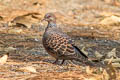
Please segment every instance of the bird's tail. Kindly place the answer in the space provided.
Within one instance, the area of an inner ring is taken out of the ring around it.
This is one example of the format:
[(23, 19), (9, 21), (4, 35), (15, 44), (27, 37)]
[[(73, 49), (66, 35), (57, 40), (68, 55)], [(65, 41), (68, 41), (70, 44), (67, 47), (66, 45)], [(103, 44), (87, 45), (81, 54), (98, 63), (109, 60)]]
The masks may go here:
[(83, 61), (88, 61), (88, 57), (76, 46), (73, 46), (75, 50), (75, 54), (76, 52), (75, 57), (82, 60)]
[(98, 61), (97, 63), (92, 61), (92, 60), (88, 58), (89, 57), (85, 55), (78, 47), (74, 46), (76, 54), (75, 55), (76, 58), (74, 60), (78, 61), (76, 62), (81, 62), (83, 64), (95, 67), (105, 67), (103, 66), (104, 64), (103, 63)]
[(95, 66), (94, 62), (91, 61), (87, 58), (89, 57), (85, 55), (78, 47), (74, 46), (76, 54), (75, 53), (76, 59), (75, 60), (79, 62), (84, 63), (86, 65)]

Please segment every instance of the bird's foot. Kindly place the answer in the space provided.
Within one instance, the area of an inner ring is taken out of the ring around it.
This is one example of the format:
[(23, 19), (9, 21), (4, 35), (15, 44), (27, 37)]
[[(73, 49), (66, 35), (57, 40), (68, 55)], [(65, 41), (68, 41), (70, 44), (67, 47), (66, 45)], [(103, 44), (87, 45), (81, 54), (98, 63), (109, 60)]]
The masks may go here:
[(64, 59), (63, 59), (60, 65), (61, 65), (66, 61)]
[[(57, 58), (53, 63), (53, 64), (57, 64), (58, 60)], [(62, 65), (65, 61), (66, 60), (61, 60), (63, 61), (59, 64), (57, 65)]]
[(55, 64), (58, 62), (58, 59), (57, 59), (52, 63)]

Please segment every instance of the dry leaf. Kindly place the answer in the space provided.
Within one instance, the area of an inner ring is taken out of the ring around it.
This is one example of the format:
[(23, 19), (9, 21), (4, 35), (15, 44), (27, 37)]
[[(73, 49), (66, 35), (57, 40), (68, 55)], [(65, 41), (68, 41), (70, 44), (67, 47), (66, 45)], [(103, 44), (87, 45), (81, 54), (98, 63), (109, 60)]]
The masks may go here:
[(119, 23), (120, 21), (120, 17), (118, 17), (113, 15), (111, 16), (106, 18), (101, 21), (100, 24), (107, 25), (108, 24)]
[(115, 68), (113, 67), (112, 63), (111, 63), (107, 65), (106, 70), (106, 71), (109, 76), (109, 80), (116, 80), (117, 77)]
[(102, 59), (103, 55), (96, 51), (95, 52), (95, 56), (100, 59), (101, 57)]
[(27, 67), (20, 68), (19, 70), (26, 72), (30, 72), (35, 73), (37, 72), (35, 68), (31, 66), (27, 66)]
[(114, 1), (112, 0), (103, 0), (107, 3), (110, 3)]
[(86, 48), (84, 47), (80, 50), (86, 55), (88, 55), (88, 51), (87, 53), (84, 49)]
[(17, 49), (12, 47), (4, 48), (0, 47), (0, 51), (6, 51), (7, 52), (16, 50)]
[(3, 55), (0, 59), (0, 64), (5, 64), (8, 58), (8, 54)]
[(94, 77), (92, 77), (90, 78), (83, 79), (86, 80), (99, 80)]
[[(112, 62), (116, 62), (114, 63), (120, 62), (120, 58), (115, 58), (117, 59), (112, 59)], [(109, 59), (108, 59), (103, 60), (109, 62), (111, 58)]]
[(109, 80), (109, 75), (108, 75), (106, 70), (104, 70), (102, 74), (102, 79), (105, 80)]
[(13, 25), (18, 26), (23, 26), (24, 27), (31, 28), (31, 25), (39, 22), (41, 14), (37, 13), (27, 13), (29, 14), (25, 14), (21, 16), (18, 16), (15, 18), (10, 22), (12, 24), (9, 26), (15, 26)]
[(23, 32), (23, 30), (21, 29), (12, 29), (8, 30), (8, 33), (14, 33), (14, 34)]
[(120, 69), (120, 63), (113, 63), (111, 64), (115, 67), (119, 67)]
[(86, 66), (86, 73), (88, 74), (92, 74), (93, 70), (89, 67), (91, 66)]
[(117, 57), (116, 54), (116, 48), (114, 48), (109, 52), (107, 54), (108, 59), (109, 58), (113, 57)]

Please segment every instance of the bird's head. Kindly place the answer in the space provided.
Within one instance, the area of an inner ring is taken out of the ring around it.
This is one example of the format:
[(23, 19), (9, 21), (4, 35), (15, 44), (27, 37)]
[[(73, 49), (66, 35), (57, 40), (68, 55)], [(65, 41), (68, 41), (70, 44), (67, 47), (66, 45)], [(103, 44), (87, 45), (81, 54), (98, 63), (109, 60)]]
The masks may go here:
[(56, 22), (56, 16), (52, 13), (47, 13), (46, 15), (45, 13), (44, 19), (41, 21), (45, 21), (44, 20), (48, 22)]

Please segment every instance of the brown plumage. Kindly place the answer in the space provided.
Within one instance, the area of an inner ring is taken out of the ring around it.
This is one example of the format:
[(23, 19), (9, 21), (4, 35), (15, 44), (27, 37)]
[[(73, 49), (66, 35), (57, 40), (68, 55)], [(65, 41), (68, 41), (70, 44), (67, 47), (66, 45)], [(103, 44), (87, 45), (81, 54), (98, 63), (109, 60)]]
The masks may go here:
[(45, 30), (42, 41), (43, 41), (43, 45), (46, 50), (48, 53), (49, 54), (55, 58), (57, 60), (53, 63), (56, 63), (59, 59), (63, 60), (61, 64), (63, 64), (65, 60), (74, 60), (82, 62), (86, 62), (84, 63), (88, 62), (88, 57), (76, 46), (75, 46), (74, 42), (67, 34), (63, 33), (61, 29), (57, 27), (56, 23), (56, 19), (55, 15), (51, 13), (47, 13), (44, 17), (43, 21), (44, 20), (45, 20), (49, 23), (48, 24)]

